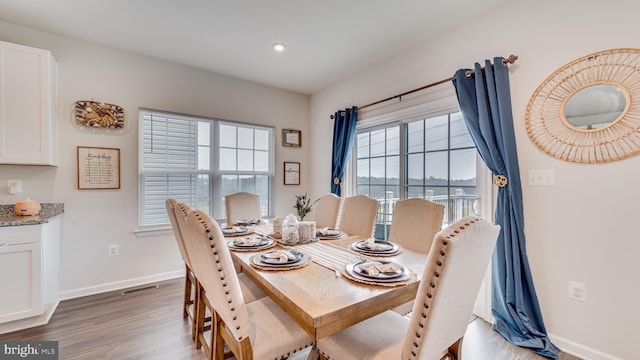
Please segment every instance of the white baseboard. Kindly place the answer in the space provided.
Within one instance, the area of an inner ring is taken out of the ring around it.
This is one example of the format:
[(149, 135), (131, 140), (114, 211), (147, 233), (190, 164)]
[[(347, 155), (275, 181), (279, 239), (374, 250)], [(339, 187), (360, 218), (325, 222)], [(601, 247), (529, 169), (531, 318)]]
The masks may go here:
[(183, 269), (176, 271), (135, 278), (87, 287), (69, 290), (65, 290), (60, 293), (61, 300), (66, 300), (91, 295), (133, 287), (161, 281), (173, 279), (186, 276)]
[(553, 343), (557, 346), (564, 352), (569, 354), (580, 358), (584, 360), (624, 360), (624, 359), (611, 355), (584, 345), (549, 333), (549, 337)]

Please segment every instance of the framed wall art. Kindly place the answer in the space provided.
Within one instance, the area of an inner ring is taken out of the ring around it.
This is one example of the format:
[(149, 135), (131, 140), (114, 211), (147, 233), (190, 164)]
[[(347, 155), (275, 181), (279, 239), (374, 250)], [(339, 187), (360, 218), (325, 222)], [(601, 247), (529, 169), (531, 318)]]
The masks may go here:
[(78, 189), (82, 190), (89, 189), (120, 189), (120, 149), (116, 148), (105, 148), (77, 146), (77, 153), (78, 183)]
[(288, 147), (301, 147), (301, 130), (283, 129), (282, 132), (282, 145)]
[(284, 162), (284, 185), (300, 185), (300, 162)]

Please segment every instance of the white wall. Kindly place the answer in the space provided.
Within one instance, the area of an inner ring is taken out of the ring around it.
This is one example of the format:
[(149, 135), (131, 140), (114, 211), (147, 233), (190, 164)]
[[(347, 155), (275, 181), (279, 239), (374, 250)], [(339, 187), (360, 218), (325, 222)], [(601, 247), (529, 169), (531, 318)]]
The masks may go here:
[[(309, 144), (308, 131), (309, 97), (253, 83), (201, 71), (84, 42), (40, 32), (0, 22), (0, 40), (46, 49), (52, 52), (58, 63), (59, 167), (0, 165), (0, 204), (12, 204), (26, 197), (42, 202), (65, 202), (61, 262), (61, 284), (64, 297), (72, 297), (183, 274), (183, 266), (172, 234), (138, 238), (133, 232), (137, 225), (138, 180), (137, 175), (138, 146), (137, 113), (139, 107), (143, 107), (274, 126), (276, 134), (276, 214), (282, 216), (291, 211), (295, 194), (302, 192), (309, 173), (308, 160), (308, 146), (300, 148), (282, 148), (281, 143), (281, 128), (302, 129), (303, 144)], [(100, 146), (121, 148), (121, 190), (78, 190), (76, 176), (76, 146)], [(91, 99), (123, 106), (131, 126), (127, 133), (118, 135), (81, 131), (72, 125), (70, 114), (74, 101)], [(283, 161), (298, 161), (302, 163), (302, 186), (283, 186)], [(6, 179), (22, 179), (24, 191), (18, 195), (7, 195)], [(112, 243), (120, 243), (120, 256), (107, 257), (107, 246)]]
[[(518, 55), (519, 59), (511, 71), (511, 90), (516, 135), (523, 185), (524, 207), (528, 255), (546, 326), (556, 344), (566, 351), (593, 359), (638, 359), (637, 341), (640, 337), (640, 312), (636, 309), (640, 292), (638, 284), (640, 247), (640, 231), (636, 228), (640, 195), (640, 156), (602, 165), (579, 165), (558, 160), (543, 153), (527, 137), (524, 121), (527, 104), (533, 92), (555, 69), (575, 59), (596, 51), (625, 47), (640, 47), (638, 27), (639, 2), (632, 0), (615, 0), (604, 2), (592, 0), (551, 0), (533, 1), (515, 0), (479, 17), (475, 22), (455, 24), (455, 29), (420, 46), (352, 76), (326, 90), (313, 95), (311, 101), (311, 130), (315, 134), (310, 160), (315, 164), (311, 186), (313, 196), (329, 190), (328, 175), (331, 158), (323, 149), (330, 147), (332, 124), (328, 117), (335, 110), (353, 105), (361, 105), (449, 77), (459, 68), (473, 67), (474, 62), (498, 56)], [(526, 176), (529, 169), (551, 169), (555, 171), (555, 187), (527, 187)], [(568, 298), (568, 281), (584, 282), (587, 287), (587, 302), (578, 302)]]

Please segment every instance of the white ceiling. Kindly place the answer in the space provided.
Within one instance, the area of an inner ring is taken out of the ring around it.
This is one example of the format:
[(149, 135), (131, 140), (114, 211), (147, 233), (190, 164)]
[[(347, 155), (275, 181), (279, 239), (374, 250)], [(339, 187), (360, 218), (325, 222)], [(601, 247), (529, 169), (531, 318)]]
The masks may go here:
[[(305, 94), (311, 94), (328, 86), (342, 77), (383, 60), (466, 22), (473, 17), (509, 0), (235, 0), (0, 0), (0, 21), (85, 40), (206, 70)], [(270, 46), (275, 42), (287, 43), (287, 51), (276, 54)]]

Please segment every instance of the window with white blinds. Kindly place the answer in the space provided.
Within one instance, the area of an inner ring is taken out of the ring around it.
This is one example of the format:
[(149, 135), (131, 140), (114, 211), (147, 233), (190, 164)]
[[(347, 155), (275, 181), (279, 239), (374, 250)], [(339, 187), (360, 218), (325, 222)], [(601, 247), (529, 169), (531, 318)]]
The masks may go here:
[(224, 203), (224, 196), (237, 191), (245, 191), (260, 194), (263, 216), (271, 215), (273, 206), (274, 152), (274, 128), (222, 120), (175, 114), (152, 110), (144, 109), (139, 111), (140, 133), (139, 185), (140, 187), (139, 226), (148, 226), (169, 224), (164, 201), (170, 197), (206, 212), (214, 218), (221, 220), (225, 218)]

